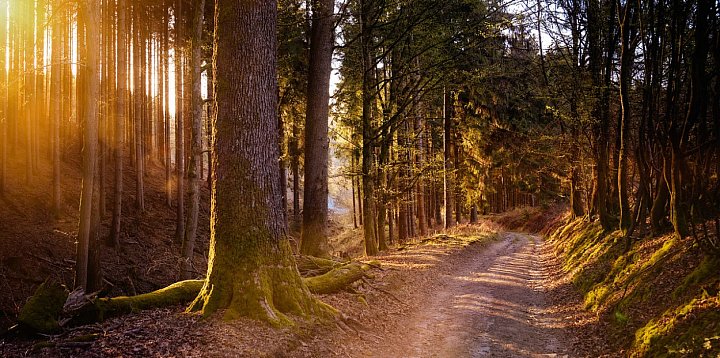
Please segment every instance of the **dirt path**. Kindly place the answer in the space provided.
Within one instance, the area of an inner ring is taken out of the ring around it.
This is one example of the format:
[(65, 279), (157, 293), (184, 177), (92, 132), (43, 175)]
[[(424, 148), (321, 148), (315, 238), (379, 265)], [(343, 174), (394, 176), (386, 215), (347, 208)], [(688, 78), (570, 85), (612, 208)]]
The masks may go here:
[(454, 270), (442, 272), (440, 279), (443, 284), (427, 296), (415, 310), (397, 323), (400, 332), (388, 332), (379, 344), (369, 351), (369, 356), (380, 357), (558, 357), (569, 356), (568, 336), (563, 328), (563, 312), (551, 304), (545, 284), (547, 280), (547, 269), (541, 239), (531, 235), (515, 233), (502, 233), (501, 239), (487, 247), (470, 246), (453, 266)]

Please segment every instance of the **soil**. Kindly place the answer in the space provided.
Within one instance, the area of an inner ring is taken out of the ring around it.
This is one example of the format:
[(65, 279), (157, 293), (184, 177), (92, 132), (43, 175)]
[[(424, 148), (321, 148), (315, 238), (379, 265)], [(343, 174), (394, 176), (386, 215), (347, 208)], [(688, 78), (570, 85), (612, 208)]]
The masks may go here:
[[(538, 236), (509, 232), (500, 234), (495, 240), (486, 240), (465, 246), (440, 239), (401, 246), (378, 258), (383, 268), (375, 270), (371, 279), (361, 281), (348, 292), (320, 297), (343, 312), (343, 319), (333, 323), (298, 320), (297, 327), (278, 329), (246, 319), (227, 322), (214, 318), (204, 320), (193, 314), (183, 314), (184, 307), (160, 309), (115, 318), (96, 325), (76, 328), (57, 336), (45, 337), (42, 341), (17, 337), (0, 340), (0, 356), (68, 356), (91, 357), (109, 356), (178, 357), (258, 356), (283, 357), (581, 357), (607, 354), (595, 317), (590, 317), (580, 309), (580, 299), (558, 273), (558, 264), (550, 249)], [(469, 233), (485, 230), (477, 227), (457, 229)], [(90, 334), (94, 334), (89, 342), (76, 342)]]

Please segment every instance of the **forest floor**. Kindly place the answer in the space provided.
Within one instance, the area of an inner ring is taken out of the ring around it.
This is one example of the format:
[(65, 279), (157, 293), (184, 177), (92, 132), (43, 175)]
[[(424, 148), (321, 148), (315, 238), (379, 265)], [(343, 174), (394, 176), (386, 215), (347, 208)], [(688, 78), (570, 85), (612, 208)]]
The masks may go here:
[(184, 307), (158, 309), (111, 319), (100, 324), (82, 327), (41, 341), (19, 339), (0, 341), (0, 356), (76, 356), (87, 357), (110, 356), (192, 356), (211, 357), (228, 356), (311, 357), (567, 357), (602, 355), (605, 346), (593, 316), (583, 312), (581, 299), (559, 273), (559, 264), (551, 250), (539, 236), (504, 231), (496, 235), (479, 226), (463, 226), (446, 235), (438, 235), (396, 248), (377, 258), (383, 268), (374, 270), (371, 278), (354, 287), (354, 291), (321, 296), (322, 300), (336, 307), (343, 313), (344, 320), (329, 324), (304, 321), (294, 328), (276, 329), (245, 318), (227, 323), (215, 318), (204, 320), (195, 315), (182, 314)]

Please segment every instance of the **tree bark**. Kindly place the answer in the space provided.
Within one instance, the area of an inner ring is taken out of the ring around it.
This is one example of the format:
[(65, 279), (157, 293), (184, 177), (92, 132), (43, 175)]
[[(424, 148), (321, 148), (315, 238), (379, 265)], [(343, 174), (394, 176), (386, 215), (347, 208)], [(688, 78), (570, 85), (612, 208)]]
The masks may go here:
[(277, 144), (277, 120), (276, 31), (277, 5), (275, 1), (235, 1), (217, 0), (215, 13), (216, 25), (214, 40), (214, 65), (215, 107), (213, 153), (214, 171), (212, 196), (210, 253), (207, 277), (201, 290), (189, 310), (201, 310), (205, 316), (224, 308), (224, 318), (229, 319), (245, 316), (265, 320), (278, 325), (291, 324), (287, 314), (328, 316), (333, 310), (315, 299), (301, 279), (295, 263), (287, 236), (287, 227), (283, 224), (279, 180), (279, 167), (267, 163), (277, 163), (279, 156)]
[(113, 207), (111, 231), (111, 241), (115, 248), (119, 248), (120, 244), (120, 240), (122, 213), (123, 181), (123, 165), (125, 142), (125, 123), (127, 116), (126, 100), (127, 96), (128, 76), (126, 56), (128, 39), (126, 22), (127, 16), (127, 4), (126, 0), (118, 0), (117, 7), (117, 47), (119, 56), (117, 56), (117, 92), (114, 135), (114, 174)]
[[(183, 242), (185, 231), (185, 205), (184, 201), (185, 189), (184, 185), (185, 167), (185, 152), (183, 102), (183, 52), (184, 50), (182, 45), (183, 37), (182, 24), (179, 15), (176, 15), (174, 22), (175, 31), (174, 48), (175, 84), (175, 154), (176, 168), (175, 172), (176, 192), (176, 226), (175, 239), (178, 244)], [(175, 6), (175, 14), (181, 14), (182, 14), (182, 0), (177, 0)]]
[(447, 93), (444, 88), (443, 93), (443, 114), (444, 120), (443, 125), (444, 129), (443, 136), (444, 155), (443, 153), (444, 163), (444, 184), (445, 218), (445, 229), (453, 227), (454, 223), (452, 212), (453, 212), (453, 191), (452, 170), (453, 172), (451, 147), (452, 137), (452, 116), (453, 110), (452, 97), (452, 93)]
[(136, 209), (140, 212), (144, 212), (144, 161), (145, 157), (144, 152), (144, 132), (143, 127), (146, 120), (143, 102), (144, 95), (141, 84), (143, 81), (143, 68), (141, 65), (144, 49), (145, 48), (140, 30), (141, 24), (141, 11), (140, 6), (137, 2), (133, 7), (133, 30), (134, 42), (133, 46), (134, 58), (134, 67), (133, 71), (134, 75), (134, 90), (133, 94), (135, 107), (134, 118), (134, 129), (135, 167), (136, 171), (135, 182), (136, 195), (135, 200)]
[(76, 253), (76, 267), (75, 286), (84, 288), (87, 293), (93, 290), (98, 272), (92, 269), (92, 264), (94, 260), (90, 258), (90, 253), (94, 251), (96, 246), (97, 222), (92, 216), (95, 211), (92, 206), (97, 205), (94, 196), (98, 138), (97, 103), (100, 88), (98, 66), (98, 57), (100, 38), (97, 26), (83, 26), (83, 24), (98, 24), (100, 20), (100, 8), (98, 2), (90, 0), (85, 0), (80, 6), (78, 33), (85, 27), (86, 41), (86, 59), (84, 69), (84, 96), (80, 97), (84, 103), (82, 115), (86, 119), (83, 134), (83, 148), (82, 159), (83, 163), (77, 252)]
[(329, 147), (328, 128), (329, 106), (329, 91), (332, 55), (334, 42), (334, 0), (312, 0), (312, 21), (310, 37), (309, 65), (306, 112), (305, 141), (304, 193), (300, 253), (321, 257), (329, 255), (327, 222), (328, 220), (328, 167)]
[(374, 158), (374, 133), (372, 119), (373, 115), (374, 89), (373, 81), (375, 68), (371, 53), (373, 47), (372, 32), (370, 22), (373, 5), (371, 0), (361, 0), (360, 4), (361, 10), (361, 17), (362, 67), (363, 73), (362, 88), (362, 184), (363, 196), (362, 200), (363, 212), (363, 222), (365, 250), (366, 255), (371, 256), (378, 254), (378, 246), (375, 228), (375, 208), (373, 168)]
[(203, 102), (201, 94), (201, 81), (202, 41), (204, 6), (205, 0), (200, 0), (193, 3), (194, 8), (192, 42), (192, 55), (191, 59), (192, 77), (192, 134), (190, 163), (188, 173), (188, 178), (190, 186), (190, 201), (185, 236), (182, 249), (183, 255), (182, 274), (184, 279), (188, 279), (193, 275), (192, 263), (197, 232), (200, 198), (200, 191), (202, 154), (202, 116)]
[[(56, 16), (52, 21), (52, 35), (51, 82), (50, 87), (51, 99), (51, 145), (52, 167), (52, 202), (53, 214), (57, 219), (60, 214), (62, 200), (60, 182), (60, 131), (60, 124), (62, 120), (61, 104), (62, 100), (61, 88), (62, 82), (62, 59), (61, 28), (63, 27), (62, 16)], [(0, 56), (0, 72), (5, 73), (4, 64), (5, 56)], [(5, 41), (4, 26), (0, 33), (0, 41)], [(5, 15), (5, 2), (0, 2), (1, 12)], [(53, 5), (53, 13), (60, 13), (57, 3)], [(0, 51), (4, 52), (5, 45), (0, 43)], [(5, 24), (5, 19), (0, 17), (0, 24)], [(3, 81), (0, 85), (4, 88), (5, 82)], [(5, 140), (5, 136), (3, 136), (3, 141)], [(4, 98), (1, 94), (0, 98)]]
[[(8, 89), (9, 87), (7, 73), (12, 71), (12, 66), (8, 66), (10, 71), (6, 71), (6, 56), (0, 56), (0, 197), (4, 196), (7, 166), (8, 120), (9, 115), (8, 106), (8, 102), (10, 98)], [(8, 51), (7, 34), (7, 26), (1, 26), (0, 31), (0, 51), (5, 54)], [(6, 24), (8, 17), (6, 0), (0, 1), (0, 23)]]
[(628, 197), (628, 180), (627, 175), (628, 165), (629, 125), (632, 118), (629, 91), (630, 80), (632, 75), (632, 66), (634, 59), (634, 29), (630, 28), (634, 25), (635, 10), (633, 5), (635, 1), (629, 0), (621, 11), (621, 52), (620, 85), (621, 118), (620, 123), (619, 134), (620, 144), (618, 150), (618, 166), (617, 179), (618, 195), (620, 214), (620, 229), (623, 235), (627, 236), (633, 219)]

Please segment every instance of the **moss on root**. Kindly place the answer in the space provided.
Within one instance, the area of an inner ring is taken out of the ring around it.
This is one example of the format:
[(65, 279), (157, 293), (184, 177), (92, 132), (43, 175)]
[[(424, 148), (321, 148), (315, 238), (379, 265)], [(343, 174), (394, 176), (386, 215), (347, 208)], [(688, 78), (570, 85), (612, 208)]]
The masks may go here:
[(100, 298), (95, 301), (95, 305), (99, 312), (99, 318), (100, 320), (109, 315), (134, 312), (147, 309), (170, 306), (188, 302), (194, 299), (197, 295), (204, 283), (204, 280), (186, 280), (174, 283), (164, 288), (148, 293), (132, 296), (122, 296), (111, 298)]
[(52, 281), (44, 281), (36, 290), (34, 294), (23, 307), (19, 315), (18, 320), (21, 326), (36, 332), (43, 333), (51, 333), (59, 330), (60, 326), (57, 320), (62, 310), (69, 293), (63, 285)]
[[(110, 298), (99, 298), (75, 313), (81, 315), (80, 322), (88, 323), (102, 320), (110, 316), (193, 302), (187, 311), (202, 311), (205, 316), (224, 308), (224, 319), (234, 319), (242, 316), (267, 321), (276, 326), (288, 326), (294, 324), (288, 315), (323, 319), (337, 317), (337, 310), (317, 299), (313, 294), (325, 294), (339, 291), (365, 276), (372, 264), (351, 263), (331, 270), (322, 275), (302, 279), (294, 265), (268, 265), (259, 267), (255, 272), (245, 275), (235, 272), (235, 280), (229, 281), (233, 289), (225, 296), (214, 295), (216, 289), (206, 280), (188, 280), (177, 282), (164, 288), (148, 293), (132, 296), (122, 296)], [(20, 313), (20, 324), (36, 332), (47, 333), (59, 330), (58, 320), (68, 295), (67, 289), (60, 285), (47, 282), (41, 285)], [(225, 299), (229, 299), (225, 308), (221, 305)]]
[(297, 266), (300, 273), (304, 276), (314, 276), (323, 274), (328, 272), (335, 268), (342, 266), (347, 263), (329, 259), (306, 255), (300, 255), (296, 257)]
[(310, 291), (315, 293), (324, 294), (332, 293), (340, 291), (354, 282), (363, 278), (368, 270), (370, 269), (370, 266), (362, 263), (354, 262), (332, 270), (322, 275), (304, 279), (305, 282)]
[(216, 255), (209, 265), (209, 275), (198, 295), (188, 308), (188, 312), (199, 311), (206, 317), (220, 310), (224, 310), (223, 317), (228, 320), (240, 317), (246, 317), (266, 321), (275, 326), (289, 326), (294, 324), (289, 316), (328, 318), (335, 317), (337, 313), (335, 309), (321, 302), (313, 296), (298, 272), (289, 243), (281, 240), (277, 246), (273, 245), (245, 248), (245, 250), (228, 243), (226, 250), (236, 250), (237, 256), (227, 252), (223, 255)]

